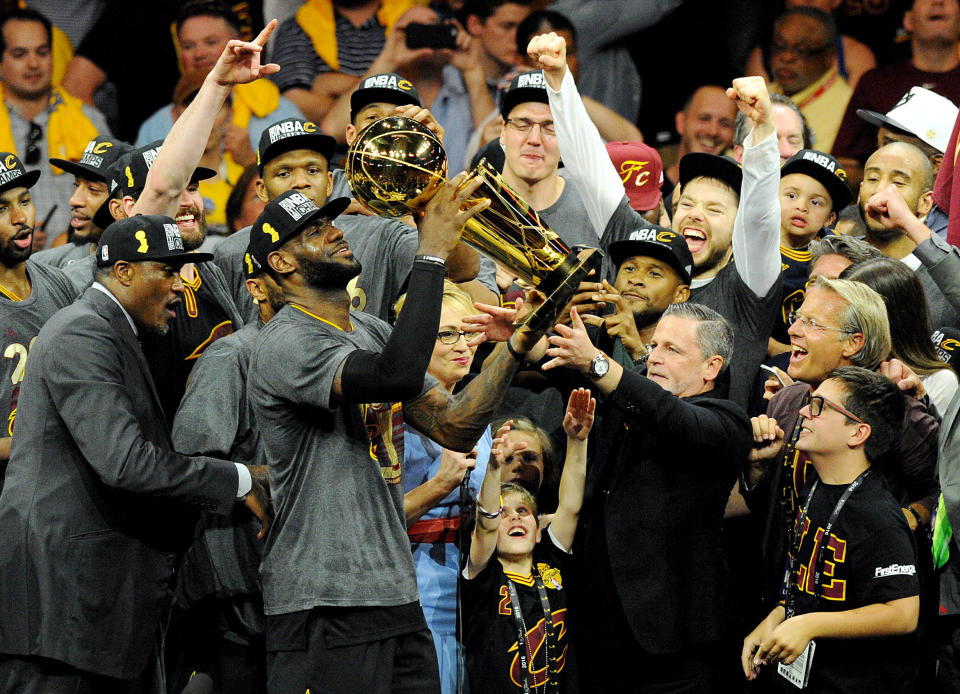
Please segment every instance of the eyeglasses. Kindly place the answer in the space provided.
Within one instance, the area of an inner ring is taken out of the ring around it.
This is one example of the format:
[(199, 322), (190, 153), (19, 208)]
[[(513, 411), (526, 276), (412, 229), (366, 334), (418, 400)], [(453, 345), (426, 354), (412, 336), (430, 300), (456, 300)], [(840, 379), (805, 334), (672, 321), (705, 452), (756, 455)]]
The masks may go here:
[(815, 57), (825, 52), (831, 47), (829, 43), (819, 46), (812, 46), (804, 44), (796, 45), (787, 44), (775, 41), (770, 45), (770, 54), (781, 54), (791, 52), (801, 59), (807, 59)]
[(810, 395), (808, 394), (804, 401), (804, 405), (809, 407), (811, 416), (818, 417), (822, 414), (824, 406), (831, 408), (850, 419), (860, 424), (867, 424), (863, 420), (852, 413), (843, 407), (820, 395)]
[(454, 345), (459, 341), (460, 337), (464, 337), (468, 343), (477, 339), (480, 335), (480, 333), (464, 331), (444, 330), (438, 332), (437, 338), (442, 344), (449, 345)]
[(540, 126), (541, 131), (544, 135), (552, 137), (556, 135), (555, 123), (551, 121), (538, 122), (523, 118), (513, 119), (509, 118), (504, 122), (518, 132), (526, 134), (531, 132), (534, 126)]
[(799, 322), (805, 332), (817, 330), (829, 331), (833, 331), (845, 334), (851, 334), (852, 331), (845, 329), (821, 325), (814, 320), (803, 316), (798, 311), (791, 311), (788, 315), (788, 321), (790, 325)]
[(41, 154), (39, 143), (43, 135), (43, 130), (40, 125), (31, 122), (27, 145), (23, 162), (27, 165), (35, 165), (39, 163)]

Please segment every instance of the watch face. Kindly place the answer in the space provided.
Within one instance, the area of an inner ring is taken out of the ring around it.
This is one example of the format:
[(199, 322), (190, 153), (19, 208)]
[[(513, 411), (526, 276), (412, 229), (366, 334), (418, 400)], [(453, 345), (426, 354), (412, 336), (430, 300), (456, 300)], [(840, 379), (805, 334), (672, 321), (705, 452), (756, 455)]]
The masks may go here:
[(601, 354), (594, 358), (594, 359), (591, 363), (591, 371), (594, 376), (601, 377), (607, 373), (609, 369), (609, 361)]

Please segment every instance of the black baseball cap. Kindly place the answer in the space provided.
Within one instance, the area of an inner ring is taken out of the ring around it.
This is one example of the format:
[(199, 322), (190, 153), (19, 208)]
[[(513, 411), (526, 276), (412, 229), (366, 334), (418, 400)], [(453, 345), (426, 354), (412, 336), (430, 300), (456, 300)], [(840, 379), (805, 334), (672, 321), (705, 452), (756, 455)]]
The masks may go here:
[(310, 121), (296, 118), (287, 118), (272, 124), (262, 132), (258, 145), (257, 156), (257, 164), (259, 172), (262, 176), (265, 164), (280, 155), (293, 150), (302, 149), (314, 151), (322, 155), (329, 162), (333, 155), (336, 145), (336, 140), (328, 135), (324, 135), (316, 124)]
[(374, 103), (384, 103), (398, 105), (408, 104), (421, 106), (421, 101), (417, 89), (410, 81), (395, 73), (381, 73), (362, 80), (360, 84), (351, 95), (351, 106), (350, 121), (354, 121), (358, 112), (368, 105)]
[(819, 182), (825, 187), (831, 198), (833, 211), (838, 213), (852, 201), (852, 193), (847, 184), (847, 176), (845, 171), (837, 160), (831, 155), (815, 150), (802, 149), (781, 166), (781, 178), (787, 175), (796, 173), (807, 175)]
[(19, 157), (15, 154), (10, 152), (0, 152), (0, 192), (16, 187), (22, 187), (29, 188), (36, 184), (39, 179), (41, 174), (40, 170), (27, 171)]
[(120, 180), (126, 167), (129, 163), (134, 150), (132, 146), (128, 151), (115, 159), (113, 163), (105, 168), (105, 181), (108, 187), (108, 196), (95, 213), (92, 219), (93, 223), (100, 229), (104, 229), (115, 221), (109, 210), (109, 203), (111, 199), (117, 199), (121, 198)]
[(207, 253), (186, 252), (178, 225), (173, 218), (162, 215), (136, 215), (113, 222), (102, 233), (96, 251), (97, 267), (109, 266), (120, 260), (132, 262), (153, 261), (161, 261), (173, 264), (179, 263), (211, 261), (214, 255)]
[(960, 342), (960, 331), (956, 328), (947, 326), (935, 330), (931, 337), (935, 348), (940, 359), (946, 363), (955, 367), (958, 362), (952, 361), (956, 358), (960, 361)]
[(322, 207), (318, 207), (315, 203), (298, 191), (293, 190), (285, 192), (268, 203), (251, 228), (250, 238), (244, 260), (244, 267), (247, 277), (257, 276), (266, 265), (269, 254), (282, 246), (290, 238), (312, 223), (320, 219), (333, 219), (340, 215), (350, 205), (350, 199), (346, 197), (330, 199)]
[(549, 100), (546, 89), (546, 79), (541, 68), (519, 74), (514, 77), (503, 94), (500, 109), (500, 114), (506, 120), (511, 112), (518, 104), (529, 102), (537, 102), (549, 104)]
[(133, 150), (131, 145), (120, 140), (106, 137), (98, 137), (89, 141), (79, 162), (56, 158), (49, 158), (50, 165), (58, 167), (66, 172), (89, 180), (108, 182), (109, 168), (117, 159)]
[[(140, 194), (144, 189), (149, 171), (157, 157), (163, 144), (163, 140), (157, 140), (142, 147), (134, 149), (130, 154), (129, 160), (119, 176), (119, 185), (122, 196), (135, 196)], [(215, 177), (217, 172), (206, 167), (196, 167), (189, 182), (193, 183)]]
[(739, 196), (742, 182), (742, 168), (735, 160), (728, 156), (724, 156), (695, 152), (686, 154), (680, 159), (678, 180), (681, 188), (695, 178), (702, 177), (715, 178), (729, 185)]
[(678, 274), (685, 285), (691, 282), (693, 259), (686, 242), (682, 235), (667, 228), (654, 224), (649, 224), (632, 231), (625, 239), (611, 243), (608, 249), (611, 259), (618, 268), (625, 259), (636, 256), (653, 257), (667, 262)]

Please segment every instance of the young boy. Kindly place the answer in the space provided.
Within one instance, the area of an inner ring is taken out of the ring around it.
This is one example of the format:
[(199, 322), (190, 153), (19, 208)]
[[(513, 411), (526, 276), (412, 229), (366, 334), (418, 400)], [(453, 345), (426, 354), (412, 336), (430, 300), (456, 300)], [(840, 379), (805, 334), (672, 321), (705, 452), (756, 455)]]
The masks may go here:
[[(916, 629), (919, 607), (915, 551), (911, 533), (898, 503), (885, 487), (882, 473), (872, 467), (890, 452), (901, 428), (905, 400), (895, 384), (883, 376), (858, 366), (835, 368), (799, 411), (804, 423), (796, 447), (810, 457), (819, 477), (803, 492), (783, 589), (783, 600), (744, 641), (741, 664), (747, 679), (754, 679), (761, 668), (768, 666), (785, 691), (798, 691), (781, 672), (787, 666), (810, 671), (805, 692), (910, 692), (914, 690), (912, 642), (908, 635)], [(775, 420), (763, 416), (752, 418), (759, 455), (782, 444), (782, 433)]]
[(473, 533), (462, 592), (464, 641), (470, 691), (494, 694), (526, 690), (568, 694), (577, 691), (576, 673), (571, 658), (564, 577), (582, 503), (586, 470), (587, 437), (592, 426), (596, 403), (589, 391), (579, 387), (571, 393), (563, 423), (567, 438), (567, 451), (560, 484), (558, 508), (544, 534), (539, 527), (536, 501), (526, 489), (514, 483), (500, 484), (500, 468), (516, 448), (505, 438), (510, 423), (499, 429), (477, 503), (477, 522)]
[(782, 165), (779, 193), (781, 213), (781, 238), (780, 247), (783, 275), (783, 300), (781, 313), (772, 337), (778, 344), (770, 344), (770, 355), (789, 351), (789, 339), (786, 332), (790, 324), (788, 316), (802, 304), (812, 257), (808, 247), (811, 241), (827, 233), (826, 228), (834, 223), (839, 212), (851, 202), (852, 194), (846, 183), (846, 175), (837, 160), (828, 154), (813, 150), (801, 150)]

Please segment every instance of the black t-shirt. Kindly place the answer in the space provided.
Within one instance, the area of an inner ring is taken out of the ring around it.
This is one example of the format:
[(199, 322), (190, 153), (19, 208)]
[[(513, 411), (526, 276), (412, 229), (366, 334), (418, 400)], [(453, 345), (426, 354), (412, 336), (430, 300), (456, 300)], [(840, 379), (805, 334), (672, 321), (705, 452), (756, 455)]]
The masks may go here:
[[(530, 648), (535, 653), (529, 666), (531, 691), (542, 686), (548, 677), (546, 656), (544, 612), (533, 577), (505, 573), (499, 560), (494, 556), (477, 576), (462, 583), (463, 618), (463, 637), (471, 692), (505, 693), (523, 691), (523, 677), (518, 648), (518, 633), (507, 581), (512, 580), (516, 587)], [(533, 563), (546, 589), (552, 615), (554, 639), (550, 647), (558, 653), (559, 693), (568, 694), (578, 691), (576, 670), (569, 638), (569, 624), (567, 616), (567, 589), (563, 579), (569, 575), (570, 556), (554, 543), (550, 532), (544, 532), (540, 543), (534, 548)]]
[(171, 423), (186, 389), (186, 383), (195, 362), (208, 346), (218, 339), (231, 334), (240, 327), (234, 323), (229, 312), (223, 306), (210, 286), (206, 273), (202, 276), (198, 266), (194, 283), (184, 282), (182, 301), (176, 308), (176, 317), (170, 321), (168, 332), (162, 336), (145, 336), (143, 346), (167, 420)]
[[(825, 549), (819, 602), (814, 599), (814, 564), (828, 519), (847, 486), (818, 483), (802, 528), (798, 567), (792, 593), (797, 614), (842, 611), (917, 595), (919, 588), (916, 572), (916, 553), (911, 532), (897, 502), (885, 487), (881, 474), (872, 470), (843, 506), (833, 526)], [(912, 692), (914, 680), (914, 639), (912, 635), (843, 640), (817, 638), (808, 692)], [(809, 492), (809, 486), (800, 497), (805, 504)], [(794, 687), (783, 680), (786, 688)]]

